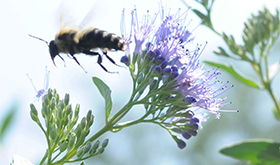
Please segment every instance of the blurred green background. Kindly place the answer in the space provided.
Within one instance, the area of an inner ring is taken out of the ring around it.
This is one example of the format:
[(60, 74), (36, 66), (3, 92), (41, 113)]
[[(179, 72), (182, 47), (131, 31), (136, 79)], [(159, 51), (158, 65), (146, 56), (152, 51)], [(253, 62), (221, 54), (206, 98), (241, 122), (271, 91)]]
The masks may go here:
[[(112, 89), (113, 107), (115, 111), (121, 108), (129, 98), (131, 90), (131, 81), (128, 70), (114, 66), (108, 60), (104, 60), (104, 65), (110, 70), (119, 72), (119, 74), (109, 74), (105, 72), (96, 64), (96, 57), (76, 56), (88, 73), (86, 74), (76, 63), (65, 56), (67, 67), (63, 67), (63, 62), (56, 58), (57, 67), (53, 66), (48, 52), (48, 48), (44, 43), (29, 37), (28, 33), (50, 41), (59, 30), (61, 25), (60, 20), (74, 24), (81, 21), (93, 5), (92, 16), (88, 21), (88, 26), (97, 27), (120, 35), (120, 23), (121, 12), (124, 7), (126, 12), (127, 31), (129, 30), (130, 18), (130, 11), (136, 6), (139, 18), (148, 10), (152, 13), (158, 12), (158, 0), (136, 0), (132, 1), (124, 0), (115, 1), (111, 0), (58, 1), (17, 0), (1, 1), (0, 14), (2, 38), (0, 42), (1, 57), (0, 64), (1, 90), (0, 105), (0, 124), (4, 120), (4, 116), (14, 107), (17, 109), (14, 122), (6, 133), (0, 145), (0, 164), (7, 164), (11, 161), (14, 154), (20, 155), (35, 164), (41, 159), (46, 148), (46, 143), (43, 134), (34, 122), (29, 118), (29, 103), (34, 101), (35, 92), (26, 76), (28, 72), (38, 90), (42, 88), (46, 65), (50, 71), (50, 88), (56, 88), (59, 94), (70, 93), (70, 100), (72, 104), (81, 103), (80, 117), (85, 116), (88, 109), (92, 109), (95, 116), (95, 121), (91, 135), (104, 125), (104, 101), (91, 80), (92, 75), (102, 79)], [(228, 164), (233, 165), (247, 164), (222, 155), (218, 153), (219, 149), (245, 139), (254, 138), (268, 138), (279, 142), (280, 129), (271, 109), (273, 104), (267, 93), (245, 86), (220, 70), (223, 74), (218, 78), (222, 81), (228, 81), (236, 86), (220, 97), (227, 97), (233, 104), (223, 107), (223, 109), (239, 109), (240, 113), (222, 113), (220, 119), (216, 119), (210, 114), (208, 122), (203, 124), (203, 129), (199, 131), (198, 136), (187, 141), (187, 147), (181, 151), (166, 131), (155, 125), (147, 124), (142, 124), (125, 129), (117, 133), (108, 133), (101, 137), (102, 141), (105, 137), (110, 139), (109, 145), (102, 155), (86, 161), (87, 164), (122, 165), (180, 165), (184, 164), (197, 165), (211, 164), (220, 165)], [(250, 0), (245, 1), (237, 0), (230, 0), (226, 1), (218, 0), (214, 3), (212, 20), (216, 29), (220, 32), (225, 32), (234, 36), (238, 43), (242, 42), (241, 36), (244, 22), (249, 18), (251, 13), (255, 14), (265, 6), (274, 13), (275, 8), (279, 8), (280, 2), (276, 0), (267, 1), (263, 0), (258, 1)], [(233, 64), (245, 74), (257, 78), (250, 66), (245, 63), (239, 63), (215, 56), (212, 52), (219, 46), (225, 46), (221, 38), (203, 26), (199, 26), (193, 33), (196, 37), (192, 45), (208, 43), (202, 55), (200, 60), (226, 61)], [(167, 1), (162, 0), (162, 4), (175, 13), (180, 7), (183, 11), (187, 9), (180, 1)], [(190, 10), (186, 21), (192, 21), (189, 27), (191, 31), (201, 22)], [(271, 62), (279, 60), (280, 41), (277, 41), (271, 55)], [(128, 115), (126, 119), (131, 119), (142, 113), (143, 109), (139, 106), (134, 108)], [(278, 86), (280, 80), (277, 76), (272, 87), (279, 99), (280, 88)], [(110, 55), (115, 61), (119, 61), (122, 53), (111, 52)], [(200, 7), (192, 1), (186, 1), (195, 8)], [(35, 104), (40, 107), (40, 102)]]

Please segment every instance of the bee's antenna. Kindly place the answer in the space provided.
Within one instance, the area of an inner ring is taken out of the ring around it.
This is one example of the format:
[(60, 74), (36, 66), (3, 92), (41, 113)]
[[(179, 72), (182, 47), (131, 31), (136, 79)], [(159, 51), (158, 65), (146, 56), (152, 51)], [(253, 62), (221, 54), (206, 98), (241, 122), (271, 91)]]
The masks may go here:
[(48, 45), (49, 45), (47, 41), (35, 36), (28, 34), (30, 37), (37, 39), (44, 42)]

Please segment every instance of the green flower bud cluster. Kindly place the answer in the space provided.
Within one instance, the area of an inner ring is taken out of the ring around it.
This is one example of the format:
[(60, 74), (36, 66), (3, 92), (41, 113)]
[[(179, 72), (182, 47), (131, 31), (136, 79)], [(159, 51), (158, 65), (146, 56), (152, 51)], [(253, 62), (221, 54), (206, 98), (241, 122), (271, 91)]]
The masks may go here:
[[(93, 156), (103, 153), (104, 149), (108, 145), (108, 140), (104, 141), (100, 147), (98, 141), (93, 144), (89, 142), (85, 142), (85, 140), (90, 131), (90, 127), (91, 127), (94, 121), (94, 115), (92, 114), (92, 110), (89, 110), (86, 116), (81, 119), (80, 123), (77, 123), (78, 121), (80, 106), (81, 105), (77, 104), (74, 110), (69, 102), (70, 98), (69, 94), (65, 94), (64, 99), (60, 100), (56, 90), (49, 89), (47, 93), (43, 99), (41, 113), (44, 120), (44, 126), (40, 121), (37, 110), (33, 104), (30, 104), (30, 113), (32, 120), (36, 122), (45, 134), (47, 141), (48, 145), (48, 149), (46, 154), (42, 161), (44, 162), (47, 161), (47, 164), (58, 162), (71, 162), (80, 161)], [(69, 160), (72, 156), (74, 152), (78, 158)], [(57, 157), (63, 153), (64, 157)], [(56, 159), (60, 158), (60, 160)]]
[(102, 154), (104, 152), (105, 148), (108, 144), (109, 140), (107, 139), (105, 139), (100, 146), (100, 142), (98, 139), (95, 143), (91, 142), (87, 142), (84, 146), (78, 148), (76, 155), (78, 158), (83, 159), (83, 160), (93, 156), (95, 156), (99, 154)]

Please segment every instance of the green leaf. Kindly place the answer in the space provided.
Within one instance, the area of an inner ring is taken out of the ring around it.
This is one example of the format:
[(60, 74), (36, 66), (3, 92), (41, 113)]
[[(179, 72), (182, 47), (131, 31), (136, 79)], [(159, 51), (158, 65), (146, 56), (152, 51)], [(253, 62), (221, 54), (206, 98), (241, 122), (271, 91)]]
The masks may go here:
[(263, 89), (263, 87), (259, 85), (253, 80), (251, 79), (253, 78), (246, 77), (234, 69), (232, 65), (228, 64), (227, 65), (225, 64), (212, 62), (208, 61), (204, 61), (204, 63), (208, 64), (208, 65), (216, 67), (218, 66), (222, 69), (226, 71), (236, 78), (240, 81), (249, 86), (252, 87), (259, 89)]
[(279, 151), (280, 143), (276, 143), (271, 141), (272, 140), (255, 140), (252, 139), (244, 141), (241, 142), (228, 147), (225, 147), (219, 151), (223, 154), (237, 159), (250, 161), (248, 162), (252, 164), (263, 165), (279, 165), (280, 163), (280, 155)]
[(108, 119), (110, 115), (112, 108), (111, 89), (110, 91), (110, 89), (102, 80), (96, 77), (92, 77), (93, 82), (94, 82), (98, 89), (101, 95), (102, 95), (105, 100), (106, 119)]
[(191, 10), (199, 17), (199, 18), (205, 22), (210, 22), (210, 19), (209, 21), (208, 17), (198, 10), (194, 9)]
[(244, 47), (241, 47), (243, 46), (237, 44), (235, 41), (234, 37), (232, 35), (228, 36), (224, 33), (223, 32), (222, 36), (224, 40), (225, 41), (232, 52), (233, 53), (236, 55), (241, 56), (239, 57), (244, 58), (243, 56), (247, 55), (246, 54), (245, 49), (244, 51)]
[(207, 10), (208, 7), (208, 0), (202, 0), (201, 3)]
[(7, 114), (4, 118), (2, 122), (1, 121), (0, 134), (0, 141), (2, 141), (2, 139), (4, 136), (6, 132), (11, 125), (14, 119), (14, 117), (16, 113), (16, 109), (17, 108), (13, 107), (11, 108), (10, 108), (8, 113)]
[(230, 57), (230, 56), (222, 47), (218, 47), (219, 50), (218, 51), (214, 51), (215, 54), (226, 57)]

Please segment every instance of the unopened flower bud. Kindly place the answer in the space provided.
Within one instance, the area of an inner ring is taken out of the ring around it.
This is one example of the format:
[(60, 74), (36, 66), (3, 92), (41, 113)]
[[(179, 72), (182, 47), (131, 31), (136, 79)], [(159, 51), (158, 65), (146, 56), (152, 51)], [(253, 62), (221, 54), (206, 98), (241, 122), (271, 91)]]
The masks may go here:
[(55, 108), (56, 103), (55, 98), (51, 98), (51, 99), (50, 107), (53, 111)]
[(191, 118), (195, 115), (194, 114), (191, 110), (186, 111), (180, 112), (180, 116), (187, 118)]
[(156, 49), (152, 51), (154, 52), (156, 56), (159, 56), (160, 54), (160, 50), (159, 49)]
[(172, 71), (175, 72), (175, 71), (178, 72), (178, 69), (176, 65), (172, 65), (174, 66), (171, 66)]
[[(190, 125), (191, 129), (196, 130), (198, 130), (199, 126), (197, 123), (193, 123), (191, 124)], [(194, 136), (194, 135), (193, 134), (193, 136)]]
[(81, 136), (82, 128), (81, 130), (81, 125), (79, 123), (77, 127), (75, 130), (76, 136), (79, 137)]
[(168, 63), (165, 59), (160, 65), (163, 70), (168, 64)]
[(155, 65), (154, 72), (154, 73), (159, 74), (163, 73), (162, 72), (162, 68), (158, 65), (156, 67)]
[(138, 85), (139, 84), (143, 81), (144, 75), (145, 74), (141, 72), (138, 77), (137, 80)]
[(190, 121), (193, 123), (199, 123), (199, 119), (195, 117), (193, 117), (193, 119), (192, 117)]
[(68, 146), (67, 141), (62, 142), (59, 146), (60, 152), (62, 152), (66, 150), (67, 146)]
[(126, 56), (122, 56), (121, 60), (120, 61), (128, 66), (129, 66), (129, 58)]
[(188, 133), (193, 136), (196, 136), (198, 132), (195, 130), (189, 130)]
[(81, 121), (81, 126), (80, 124), (82, 130), (83, 129), (86, 127), (86, 118), (84, 116)]
[(75, 135), (71, 133), (69, 137), (68, 150), (71, 150), (73, 148), (76, 141), (76, 136)]
[(101, 141), (97, 140), (92, 147), (93, 149), (97, 149), (99, 146), (100, 142)]
[(191, 138), (191, 135), (184, 131), (183, 130), (182, 135), (186, 140), (187, 140)]
[(64, 104), (67, 106), (69, 104), (70, 96), (68, 93), (66, 93), (64, 99)]
[(179, 74), (178, 75), (178, 71), (172, 71), (170, 75), (171, 80), (172, 79), (176, 78)]
[(160, 64), (164, 61), (165, 61), (164, 57), (160, 56), (157, 56), (155, 59), (155, 63), (159, 65)]
[(78, 116), (80, 108), (80, 105), (78, 103), (75, 108), (75, 116)]
[(181, 149), (185, 148), (186, 147), (186, 143), (180, 138), (178, 136), (172, 135), (172, 137), (175, 141), (176, 142), (178, 147)]
[(147, 50), (146, 57), (146, 58), (151, 59), (153, 59), (156, 55), (154, 51), (150, 50), (148, 52)]
[(57, 128), (56, 124), (54, 124), (51, 128), (50, 135), (51, 139), (55, 139), (57, 136), (58, 135)]
[(176, 127), (175, 127), (170, 130), (176, 133), (181, 133), (182, 131), (182, 130)]
[(90, 150), (91, 146), (91, 142), (87, 142), (85, 146), (83, 148), (83, 153), (85, 154)]
[(64, 109), (65, 106), (63, 101), (59, 101), (58, 105), (58, 109)]
[(148, 90), (152, 91), (156, 89), (155, 88), (157, 87), (158, 80), (156, 79), (155, 79), (150, 83), (150, 89)]
[(71, 104), (69, 105), (67, 105), (66, 110), (66, 116), (67, 116), (72, 112), (72, 108)]
[(77, 151), (76, 155), (79, 159), (80, 158), (83, 156), (83, 148), (81, 146)]
[(99, 154), (102, 154), (104, 152), (104, 148), (99, 148), (98, 151)]
[(169, 68), (164, 68), (163, 70), (163, 74), (166, 75), (170, 75), (171, 73), (171, 69)]
[(33, 121), (38, 122), (39, 121), (38, 117), (38, 113), (34, 105), (35, 104), (30, 104), (30, 110), (31, 108), (30, 113), (31, 117)]
[(109, 139), (105, 139), (102, 144), (103, 149), (104, 148), (108, 145)]
[(49, 105), (49, 100), (47, 95), (44, 95), (43, 98), (45, 104), (48, 105)]
[(48, 89), (47, 94), (49, 100), (51, 100), (52, 96), (52, 90), (50, 89)]
[(92, 110), (89, 110), (87, 114), (87, 128), (89, 128), (93, 123), (94, 119), (94, 115), (92, 114)]

